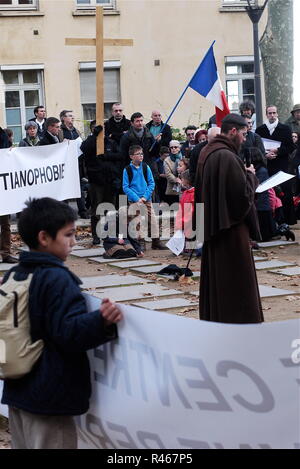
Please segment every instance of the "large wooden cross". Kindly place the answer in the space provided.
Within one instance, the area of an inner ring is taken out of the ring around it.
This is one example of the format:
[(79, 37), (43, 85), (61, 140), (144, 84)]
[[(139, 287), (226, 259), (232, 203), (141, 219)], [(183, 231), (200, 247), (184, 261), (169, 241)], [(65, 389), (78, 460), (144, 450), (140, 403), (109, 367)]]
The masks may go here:
[(97, 154), (104, 154), (104, 84), (103, 61), (104, 56), (103, 51), (104, 46), (133, 46), (133, 40), (129, 39), (103, 39), (103, 7), (97, 6), (96, 9), (96, 38), (65, 38), (65, 45), (80, 46), (96, 46), (96, 123), (102, 125), (103, 131), (97, 136)]

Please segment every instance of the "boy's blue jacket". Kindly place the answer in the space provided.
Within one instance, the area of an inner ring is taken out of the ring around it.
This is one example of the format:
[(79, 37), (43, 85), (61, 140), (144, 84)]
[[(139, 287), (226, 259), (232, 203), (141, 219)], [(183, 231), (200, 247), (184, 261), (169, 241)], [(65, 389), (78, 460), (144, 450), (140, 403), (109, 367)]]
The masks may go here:
[(137, 202), (140, 198), (144, 197), (147, 201), (150, 200), (155, 187), (155, 183), (153, 177), (152, 172), (149, 166), (147, 166), (147, 181), (145, 181), (142, 165), (141, 163), (139, 167), (134, 166), (131, 162), (130, 166), (133, 172), (133, 177), (131, 182), (129, 185), (128, 173), (127, 175), (126, 167), (123, 172), (123, 188), (124, 192), (127, 196), (129, 201), (133, 202)]
[(36, 414), (55, 415), (79, 415), (88, 411), (91, 392), (90, 373), (89, 363), (86, 351), (117, 337), (116, 326), (105, 327), (103, 319), (99, 310), (87, 313), (85, 301), (79, 286), (80, 280), (64, 266), (63, 262), (55, 256), (46, 253), (34, 252), (25, 252), (20, 255), (20, 263), (4, 276), (4, 283), (10, 272), (15, 272), (14, 277), (17, 281), (27, 277), (30, 272), (34, 273), (29, 290), (29, 309), (32, 341), (43, 339), (45, 344), (42, 354), (30, 373), (19, 379), (13, 380), (5, 380), (2, 403)]

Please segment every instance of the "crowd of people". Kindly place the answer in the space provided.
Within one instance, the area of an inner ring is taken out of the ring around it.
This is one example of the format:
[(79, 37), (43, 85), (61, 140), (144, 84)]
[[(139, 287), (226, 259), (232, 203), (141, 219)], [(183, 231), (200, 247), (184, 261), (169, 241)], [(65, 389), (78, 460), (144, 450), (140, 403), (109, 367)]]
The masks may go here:
[[(139, 112), (135, 112), (130, 119), (125, 118), (123, 106), (119, 103), (113, 103), (111, 110), (111, 116), (104, 124), (104, 155), (97, 155), (96, 146), (97, 136), (103, 129), (93, 120), (90, 124), (90, 134), (81, 144), (82, 154), (79, 158), (81, 197), (76, 201), (80, 218), (90, 218), (93, 244), (98, 245), (101, 240), (97, 232), (98, 219), (97, 208), (101, 203), (110, 203), (118, 209), (118, 196), (125, 193), (132, 204), (132, 195), (125, 180), (127, 175), (123, 168), (129, 167), (137, 168), (141, 165), (133, 163), (130, 151), (134, 146), (139, 146), (142, 157), (141, 168), (148, 164), (153, 180), (147, 200), (139, 196), (140, 203), (145, 206), (150, 221), (148, 233), (150, 237), (150, 225), (157, 232), (154, 211), (149, 208), (151, 201), (171, 204), (180, 202), (185, 187), (181, 175), (188, 170), (189, 187), (193, 187), (200, 153), (221, 131), (216, 125), (214, 116), (210, 118), (208, 131), (189, 124), (185, 129), (186, 140), (182, 143), (173, 138), (171, 126), (164, 124), (160, 110), (153, 110), (150, 121), (146, 124), (143, 115)], [(280, 170), (296, 175), (294, 179), (256, 197), (256, 206), (260, 225), (261, 239), (265, 241), (285, 235), (287, 239), (295, 239), (288, 225), (295, 224), (299, 215), (300, 178), (299, 174), (300, 152), (299, 148), (300, 136), (300, 105), (296, 104), (291, 111), (291, 117), (283, 124), (278, 121), (277, 106), (269, 105), (266, 110), (266, 120), (263, 125), (256, 128), (255, 107), (253, 101), (247, 100), (240, 104), (240, 114), (247, 122), (247, 134), (239, 149), (239, 156), (246, 166), (254, 165), (257, 179), (262, 182)], [(56, 144), (63, 141), (81, 138), (80, 132), (74, 125), (74, 113), (70, 110), (62, 110), (59, 117), (46, 117), (46, 110), (44, 106), (37, 106), (34, 110), (34, 117), (25, 124), (26, 137), (19, 142), (20, 147)], [(10, 243), (9, 216), (0, 217), (1, 225), (1, 253), (4, 262), (16, 262), (10, 252)], [(13, 145), (13, 136), (9, 129), (0, 130), (0, 147), (4, 148)], [(279, 146), (275, 149), (265, 151), (264, 139), (275, 141)], [(151, 246), (155, 249), (164, 249), (156, 233)], [(144, 250), (146, 245), (140, 232), (140, 241)], [(132, 184), (136, 187), (136, 176), (134, 171)], [(138, 184), (144, 184), (141, 171)], [(259, 239), (253, 239), (253, 246)]]
[[(194, 125), (186, 128), (186, 141), (181, 143), (173, 138), (171, 128), (163, 123), (159, 111), (152, 111), (152, 120), (145, 126), (143, 115), (136, 111), (128, 121), (119, 102), (112, 106), (112, 116), (105, 124), (104, 154), (97, 155), (96, 136), (104, 129), (91, 122), (91, 133), (81, 145), (82, 155), (82, 183), (87, 183), (91, 209), (91, 220), (94, 245), (100, 241), (97, 230), (99, 203), (108, 202), (116, 208), (118, 195), (123, 192), (127, 197), (126, 216), (135, 205), (135, 214), (143, 210), (147, 212), (148, 230), (152, 235), (152, 249), (163, 249), (159, 236), (159, 228), (152, 204), (154, 200), (168, 203), (181, 202), (175, 223), (175, 229), (182, 229), (187, 239), (194, 239), (192, 220), (197, 221), (197, 204), (203, 204), (204, 226), (200, 289), (200, 319), (224, 323), (260, 323), (264, 320), (251, 248), (256, 241), (284, 234), (288, 237), (294, 237), (288, 226), (297, 220), (294, 201), (299, 192), (299, 132), (294, 130), (300, 123), (300, 105), (294, 106), (291, 120), (285, 124), (278, 123), (277, 106), (269, 105), (266, 110), (266, 122), (253, 133), (254, 109), (252, 103), (242, 103), (241, 114), (229, 114), (223, 119), (221, 128), (197, 129)], [(16, 379), (5, 379), (2, 403), (8, 406), (13, 449), (77, 448), (76, 427), (72, 416), (87, 413), (91, 393), (90, 372), (86, 351), (118, 337), (116, 325), (123, 319), (121, 308), (105, 298), (99, 309), (87, 313), (85, 301), (79, 286), (80, 280), (63, 265), (75, 243), (75, 213), (68, 204), (47, 198), (30, 200), (19, 217), (18, 228), (22, 239), (29, 247), (29, 251), (22, 252), (18, 264), (5, 275), (1, 288), (9, 290), (11, 280), (21, 282), (33, 273), (27, 298), (32, 345), (43, 340), (40, 356), (35, 358), (29, 371)], [(20, 142), (20, 146), (48, 145), (79, 137), (72, 111), (62, 110), (59, 119), (53, 117), (45, 118), (45, 109), (40, 106), (35, 110), (36, 117), (25, 125), (27, 136)], [(145, 249), (141, 232), (137, 238), (128, 232), (125, 237), (121, 227), (124, 207), (120, 207), (116, 235), (104, 237), (105, 257), (142, 257)], [(292, 172), (296, 177), (292, 181), (256, 196), (257, 184), (280, 170)], [(4, 261), (13, 263), (17, 261), (10, 254), (9, 216), (1, 216), (1, 254)], [(0, 147), (7, 148), (10, 143), (6, 132), (0, 130)], [(86, 201), (81, 197), (77, 208), (87, 213)], [(266, 152), (263, 138), (277, 143)]]

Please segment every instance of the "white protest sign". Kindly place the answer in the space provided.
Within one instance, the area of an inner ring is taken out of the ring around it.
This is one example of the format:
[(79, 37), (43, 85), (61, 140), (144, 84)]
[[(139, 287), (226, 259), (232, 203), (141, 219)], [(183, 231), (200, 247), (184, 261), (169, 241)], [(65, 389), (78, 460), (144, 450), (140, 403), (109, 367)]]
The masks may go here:
[[(90, 352), (91, 375), (93, 392), (89, 411), (85, 416), (76, 417), (80, 448), (114, 448), (121, 449), (148, 448), (152, 449), (223, 448), (241, 449), (300, 448), (299, 396), (300, 376), (300, 321), (296, 320), (252, 325), (235, 325), (206, 322), (122, 305), (125, 320), (119, 327), (119, 339)], [(94, 310), (99, 307), (100, 300), (86, 295), (89, 309)], [(1, 406), (0, 413), (6, 410)]]
[(29, 198), (51, 197), (59, 200), (63, 200), (80, 197), (80, 186), (78, 164), (77, 146), (75, 141), (70, 141), (46, 146), (28, 147), (18, 147), (10, 149), (0, 149), (0, 215), (3, 215), (20, 212), (24, 207), (24, 202)]
[[(299, 396), (300, 374), (300, 320), (294, 320), (256, 325), (232, 325), (204, 322), (122, 305), (125, 317), (124, 323), (119, 328), (119, 339), (91, 352), (90, 357), (93, 392), (89, 413), (77, 419), (81, 448), (169, 448), (300, 448)], [(89, 297), (89, 306), (92, 310), (99, 306), (99, 300)]]

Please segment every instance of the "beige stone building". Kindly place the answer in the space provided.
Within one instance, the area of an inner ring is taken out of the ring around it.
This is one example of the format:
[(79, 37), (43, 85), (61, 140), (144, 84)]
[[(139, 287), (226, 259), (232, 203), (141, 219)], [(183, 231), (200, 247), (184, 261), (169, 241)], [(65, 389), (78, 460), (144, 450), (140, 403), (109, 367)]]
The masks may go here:
[[(108, 117), (111, 104), (117, 101), (122, 101), (127, 118), (135, 111), (141, 111), (147, 121), (150, 117), (151, 109), (160, 109), (165, 120), (172, 109), (212, 42), (216, 40), (214, 50), (219, 72), (231, 109), (237, 110), (239, 102), (247, 97), (254, 98), (252, 25), (244, 9), (246, 0), (0, 0), (0, 126), (14, 129), (15, 141), (20, 141), (26, 121), (33, 116), (33, 108), (41, 103), (47, 107), (47, 116), (57, 116), (62, 109), (73, 109), (77, 121), (76, 125), (82, 130), (84, 120), (87, 121), (95, 117), (95, 46), (65, 46), (65, 37), (95, 38), (95, 6), (101, 4), (104, 8), (104, 34), (106, 38), (131, 38), (134, 42), (134, 47), (104, 47), (104, 88), (105, 112)], [(214, 106), (189, 88), (171, 121), (171, 126), (181, 128), (189, 124), (201, 125), (214, 113)], [(263, 27), (265, 16), (261, 22)]]

